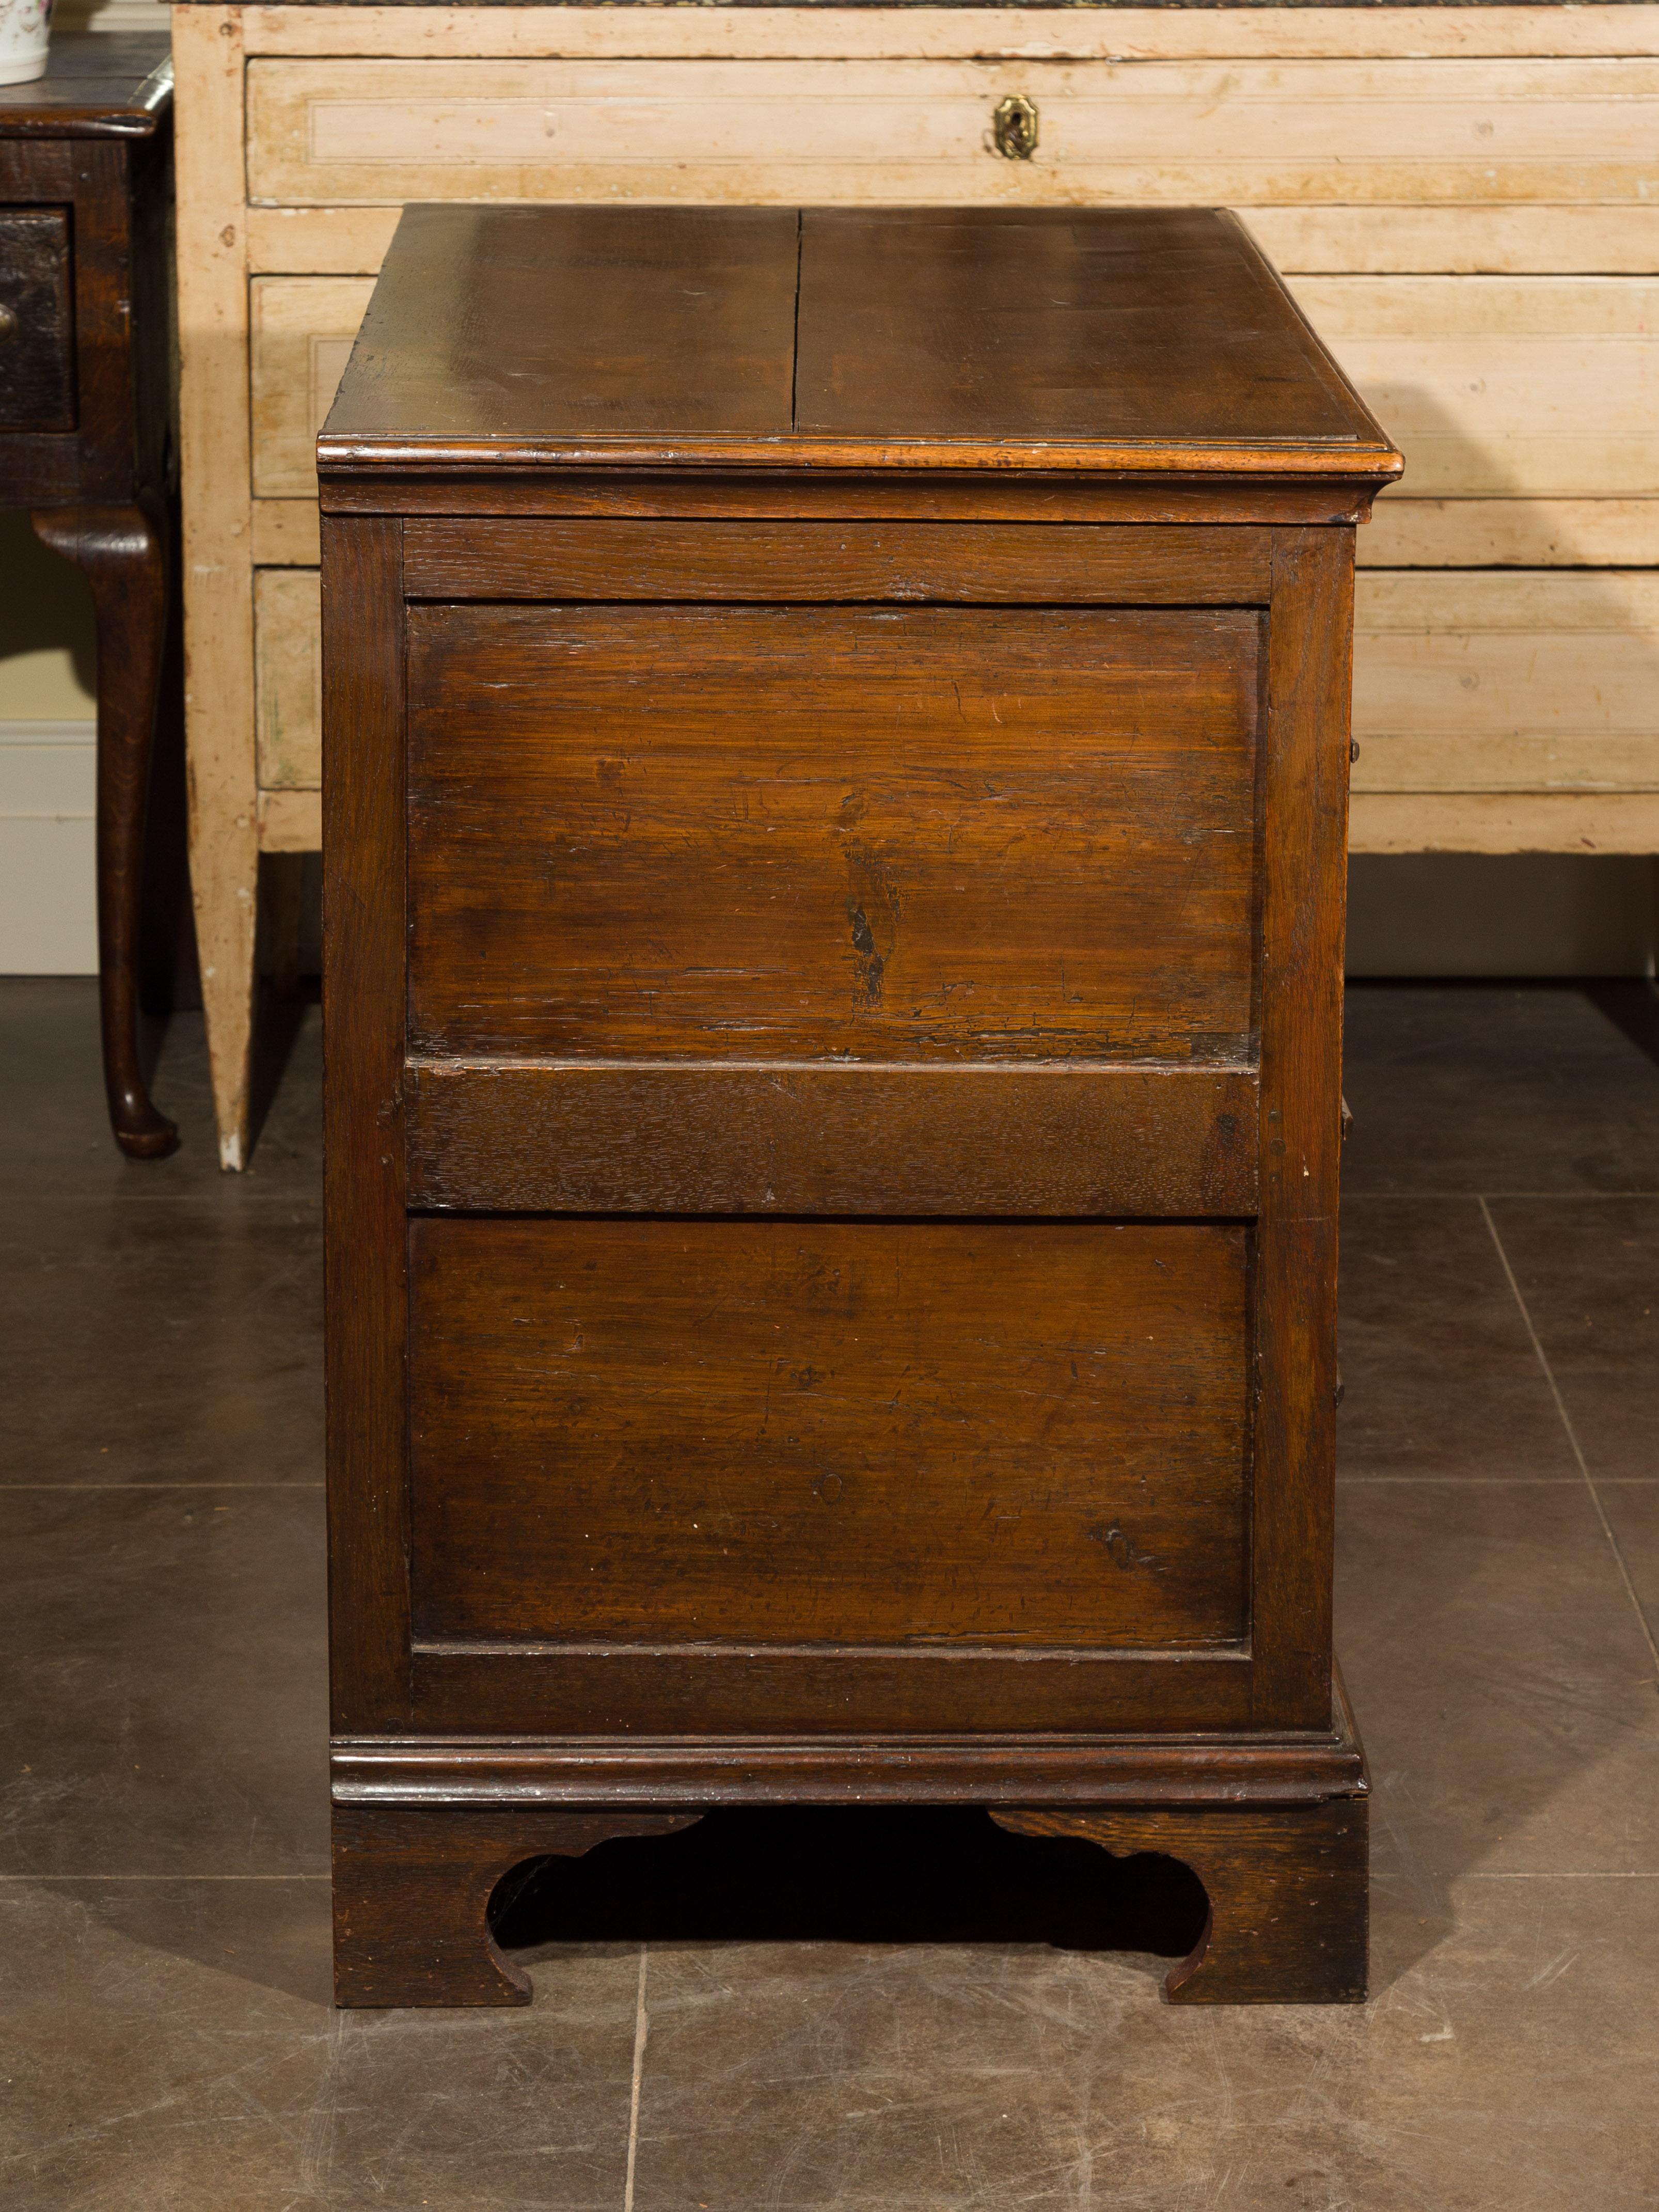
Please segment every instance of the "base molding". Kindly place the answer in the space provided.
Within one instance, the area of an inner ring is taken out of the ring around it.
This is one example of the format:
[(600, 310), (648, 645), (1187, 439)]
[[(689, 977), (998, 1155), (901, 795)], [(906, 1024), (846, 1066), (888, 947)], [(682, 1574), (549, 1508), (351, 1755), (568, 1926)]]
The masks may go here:
[(957, 1802), (1016, 1806), (1314, 1804), (1366, 1791), (1364, 1754), (1339, 1680), (1328, 1730), (1303, 1733), (1055, 1735), (678, 1736), (337, 1737), (331, 1751), (331, 1794), (336, 1805), (657, 1808), (726, 1805)]
[(489, 1929), (489, 1904), (498, 1882), (519, 1863), (544, 1856), (576, 1856), (613, 1838), (668, 1835), (719, 1807), (955, 1802), (982, 1806), (1005, 1828), (1024, 1836), (1081, 1838), (1116, 1856), (1160, 1852), (1189, 1865), (1205, 1887), (1211, 1909), (1201, 1941), (1165, 1983), (1172, 2002), (1358, 2002), (1366, 1993), (1368, 1784), (1363, 1754), (1339, 1680), (1328, 1733), (1242, 1737), (933, 1738), (336, 1740), (333, 1758), (336, 1999), (342, 2006), (513, 2005), (530, 2001), (530, 1980), (501, 1954)]

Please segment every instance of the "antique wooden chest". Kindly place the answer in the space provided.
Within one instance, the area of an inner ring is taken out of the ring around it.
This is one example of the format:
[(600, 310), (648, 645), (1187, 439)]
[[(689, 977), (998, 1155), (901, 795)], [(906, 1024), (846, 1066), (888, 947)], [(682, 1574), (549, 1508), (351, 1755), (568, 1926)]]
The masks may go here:
[(1364, 1769), (1332, 1675), (1330, 1594), (1341, 988), (1353, 530), (1400, 461), (1238, 224), (1209, 210), (462, 208), (405, 213), (319, 447), (323, 538), (329, 1352), (337, 1990), (345, 2004), (515, 2002), (528, 1990), (489, 1936), (491, 1887), (520, 1860), (675, 1827), (733, 1802), (978, 1802), (1009, 1826), (1185, 1858), (1210, 1893), (1210, 1928), (1170, 1984), (1183, 2000), (1351, 1999), (1364, 1993)]

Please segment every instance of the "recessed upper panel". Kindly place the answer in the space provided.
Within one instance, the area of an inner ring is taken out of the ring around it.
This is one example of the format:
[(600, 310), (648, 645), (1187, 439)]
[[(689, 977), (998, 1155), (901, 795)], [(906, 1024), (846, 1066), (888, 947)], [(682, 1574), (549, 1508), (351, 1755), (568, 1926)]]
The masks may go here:
[(319, 446), (322, 475), (374, 466), (611, 464), (1181, 470), (1389, 477), (1399, 469), (1395, 454), (1242, 228), (1227, 214), (1201, 210), (807, 210), (419, 206), (405, 211)]
[(441, 1054), (894, 1062), (1251, 1059), (1258, 617), (1252, 610), (1057, 610), (432, 605), (411, 609), (408, 632), (410, 1036), (416, 1050)]

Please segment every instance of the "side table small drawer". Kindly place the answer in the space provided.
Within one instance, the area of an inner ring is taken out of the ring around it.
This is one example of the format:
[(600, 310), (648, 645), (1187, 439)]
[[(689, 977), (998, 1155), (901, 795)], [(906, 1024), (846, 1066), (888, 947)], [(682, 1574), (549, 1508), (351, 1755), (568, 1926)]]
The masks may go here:
[(331, 405), (373, 288), (373, 278), (327, 276), (257, 278), (250, 291), (252, 490), (260, 498), (315, 498), (315, 438)]
[(52, 207), (0, 208), (0, 428), (49, 431), (73, 429), (76, 422), (72, 257), (68, 210)]

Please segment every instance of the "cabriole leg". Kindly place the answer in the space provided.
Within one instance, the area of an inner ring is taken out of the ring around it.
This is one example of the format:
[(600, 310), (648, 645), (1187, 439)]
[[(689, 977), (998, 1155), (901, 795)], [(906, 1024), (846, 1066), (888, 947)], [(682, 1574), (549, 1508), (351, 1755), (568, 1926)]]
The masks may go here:
[(142, 1160), (164, 1157), (178, 1146), (177, 1127), (153, 1107), (141, 1072), (137, 1041), (138, 957), (145, 814), (167, 619), (167, 568), (165, 541), (158, 522), (136, 505), (36, 510), (31, 520), (44, 544), (82, 568), (89, 580), (94, 604), (97, 648), (97, 893), (102, 1055), (110, 1121), (117, 1143), (128, 1157)]

